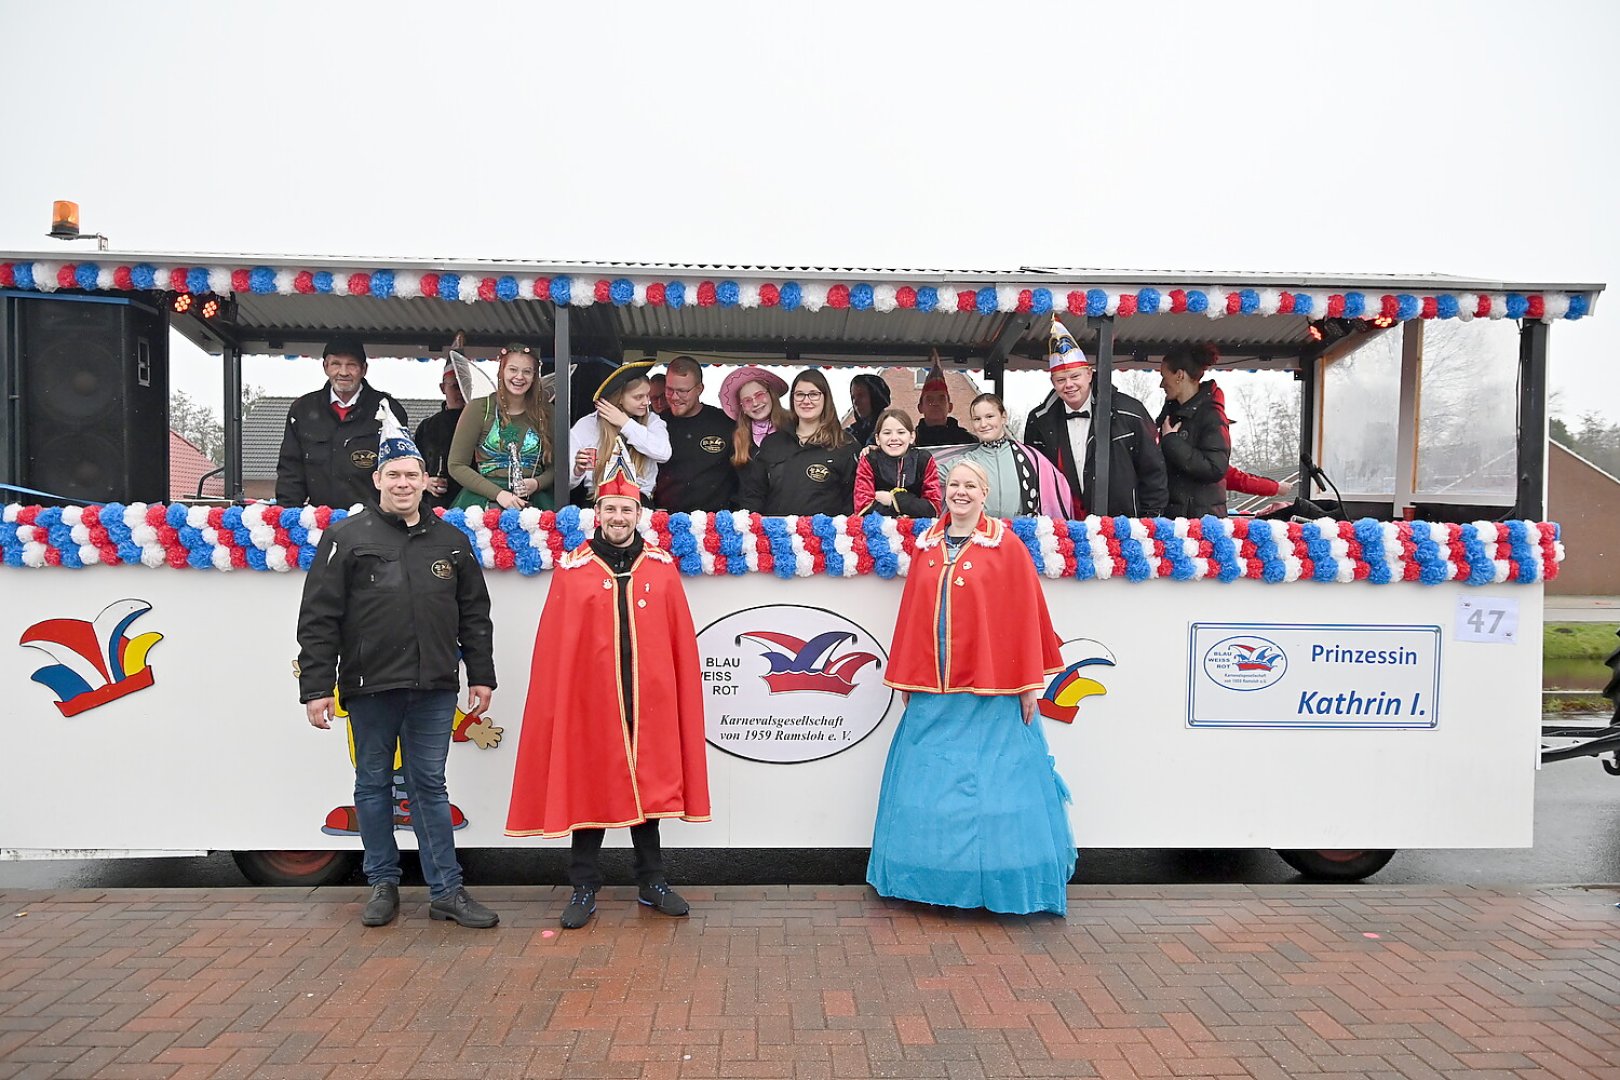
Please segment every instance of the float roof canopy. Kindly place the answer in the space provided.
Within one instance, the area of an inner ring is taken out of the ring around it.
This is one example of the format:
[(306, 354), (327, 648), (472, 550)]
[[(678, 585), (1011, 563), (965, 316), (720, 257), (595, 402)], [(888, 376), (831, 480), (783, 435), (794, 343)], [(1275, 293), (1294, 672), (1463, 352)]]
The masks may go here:
[[(151, 289), (234, 294), (230, 321), (207, 323), (190, 316), (175, 318), (174, 326), (202, 348), (218, 352), (225, 334), (245, 352), (315, 355), (332, 336), (358, 336), (374, 354), (429, 357), (462, 331), (473, 355), (486, 355), (509, 340), (549, 349), (566, 281), (573, 353), (616, 354), (658, 350), (734, 356), (739, 360), (867, 364), (921, 359), (936, 347), (944, 357), (976, 365), (997, 354), (1014, 367), (1042, 366), (1048, 326), (1043, 304), (1056, 309), (1089, 352), (1097, 334), (1084, 317), (1086, 299), (1115, 318), (1115, 355), (1122, 361), (1153, 359), (1174, 346), (1211, 341), (1234, 366), (1290, 366), (1316, 346), (1307, 335), (1308, 319), (1328, 314), (1331, 298), (1360, 293), (1371, 318), (1394, 296), (1408, 318), (1427, 304), (1430, 313), (1475, 312), (1483, 295), (1499, 317), (1575, 317), (1591, 313), (1602, 284), (1517, 282), (1430, 275), (1115, 270), (1053, 267), (965, 270), (650, 263), (93, 252), (62, 249), (46, 253), (0, 253), (0, 286), (25, 287), (16, 270), (26, 265), (34, 288), (76, 284), (81, 290), (116, 289), (120, 276), (139, 266)], [(424, 293), (429, 275), (456, 275), (460, 294), (486, 297), (463, 303)], [(1217, 316), (1173, 309), (1172, 290), (1200, 297)], [(680, 306), (646, 296), (678, 281), (686, 293)], [(762, 298), (791, 284), (803, 294), (796, 307)], [(938, 310), (925, 311), (917, 293), (936, 290)], [(1159, 312), (1127, 311), (1157, 295)], [(371, 295), (345, 295), (356, 275)], [(1312, 314), (1281, 313), (1309, 298)], [(1071, 314), (1071, 294), (1079, 294), (1080, 313)]]

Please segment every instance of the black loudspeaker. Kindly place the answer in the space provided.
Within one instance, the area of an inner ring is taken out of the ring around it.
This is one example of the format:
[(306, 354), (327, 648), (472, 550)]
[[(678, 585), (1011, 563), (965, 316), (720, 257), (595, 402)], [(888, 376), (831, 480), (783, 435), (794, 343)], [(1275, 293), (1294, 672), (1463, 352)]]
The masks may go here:
[[(8, 390), (6, 447), (0, 454), (0, 473), (12, 483), (73, 501), (166, 502), (169, 496), (168, 435), (169, 372), (167, 314), (139, 301), (120, 298), (10, 295), (0, 298), (0, 371)], [(43, 497), (6, 493), (5, 501), (51, 502)]]

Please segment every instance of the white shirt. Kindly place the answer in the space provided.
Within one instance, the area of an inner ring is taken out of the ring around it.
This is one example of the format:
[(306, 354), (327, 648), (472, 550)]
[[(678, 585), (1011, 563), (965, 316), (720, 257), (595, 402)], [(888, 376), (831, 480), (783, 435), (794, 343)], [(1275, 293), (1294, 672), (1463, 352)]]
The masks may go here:
[(329, 398), (329, 404), (339, 405), (347, 408), (355, 404), (360, 393), (363, 389), (363, 383), (346, 402), (338, 394), (334, 388), (330, 389)]
[[(635, 478), (644, 495), (650, 496), (655, 486), (659, 463), (670, 460), (672, 450), (667, 425), (659, 414), (650, 410), (643, 420), (628, 418), (621, 432), (626, 444), (641, 453), (646, 460), (642, 475)], [(593, 412), (575, 422), (570, 431), (570, 457), (581, 449), (597, 446), (600, 434), (597, 415)], [(584, 485), (587, 491), (594, 490), (595, 469), (590, 470), (582, 477), (572, 474), (573, 462), (569, 460), (571, 486)]]
[[(1092, 420), (1089, 415), (1085, 417), (1071, 418), (1066, 421), (1071, 453), (1076, 464), (1075, 475), (1083, 486), (1086, 450)], [(1057, 407), (1065, 414), (1074, 411), (1059, 397), (1056, 402)], [(1083, 408), (1089, 414), (1092, 405), (1089, 399)], [(1082, 493), (1076, 492), (1077, 497)]]

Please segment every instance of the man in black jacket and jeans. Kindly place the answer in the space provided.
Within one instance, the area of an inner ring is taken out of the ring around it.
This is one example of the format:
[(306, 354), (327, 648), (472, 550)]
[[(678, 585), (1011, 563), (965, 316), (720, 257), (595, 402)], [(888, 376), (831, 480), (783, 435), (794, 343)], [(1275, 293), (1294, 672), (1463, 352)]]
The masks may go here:
[(1115, 388), (1112, 393), (1108, 506), (1097, 506), (1094, 496), (1097, 429), (1093, 423), (1093, 367), (1069, 332), (1055, 316), (1049, 343), (1048, 363), (1054, 394), (1028, 416), (1023, 441), (1047, 457), (1064, 473), (1075, 501), (1074, 515), (1123, 515), (1140, 518), (1162, 515), (1168, 500), (1166, 464), (1157, 439), (1155, 423), (1141, 402)]
[(359, 341), (335, 340), (323, 350), (323, 367), (329, 381), (320, 389), (296, 399), (289, 409), (276, 472), (276, 501), (283, 506), (309, 505), (342, 508), (375, 502), (372, 476), (377, 467), (379, 438), (378, 406), (385, 400), (401, 425), (409, 422), (405, 410), (365, 381), (368, 363), (364, 347)]
[(462, 532), (421, 508), (427, 477), (419, 450), (384, 408), (378, 467), (373, 476), (378, 504), (332, 524), (323, 535), (305, 581), (297, 631), (300, 652), (295, 668), (309, 724), (327, 730), (336, 711), (335, 686), (350, 717), (356, 771), (355, 807), (365, 852), (364, 870), (373, 891), (361, 917), (364, 925), (380, 927), (397, 916), (400, 861), (395, 835), (393, 783), (396, 748), (400, 750), (423, 873), (430, 888), (430, 917), (479, 928), (494, 927), (499, 917), (467, 896), (455, 852), (445, 770), (463, 661), (469, 678), (469, 716), (486, 712), (495, 685), (489, 596), (475, 550)]

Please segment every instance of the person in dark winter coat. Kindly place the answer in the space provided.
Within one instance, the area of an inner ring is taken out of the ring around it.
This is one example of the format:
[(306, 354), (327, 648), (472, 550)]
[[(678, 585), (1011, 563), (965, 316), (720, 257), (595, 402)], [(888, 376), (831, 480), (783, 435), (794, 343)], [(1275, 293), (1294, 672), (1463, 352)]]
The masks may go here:
[(1181, 347), (1169, 351), (1160, 363), (1161, 385), (1167, 397), (1158, 422), (1161, 446), (1168, 472), (1168, 499), (1165, 514), (1171, 517), (1195, 518), (1206, 515), (1225, 516), (1227, 512), (1227, 491), (1225, 481), (1230, 464), (1230, 442), (1227, 419), (1216, 395), (1214, 380), (1202, 381), (1214, 350), (1208, 347), (1196, 349)]
[(368, 362), (362, 343), (339, 339), (328, 344), (323, 352), (323, 367), (329, 380), (322, 388), (296, 399), (289, 409), (276, 472), (276, 501), (283, 506), (315, 505), (342, 508), (375, 502), (377, 493), (372, 480), (378, 461), (379, 432), (378, 407), (385, 399), (401, 425), (409, 422), (404, 408), (365, 381)]
[(305, 580), (297, 625), (299, 653), (294, 669), (309, 724), (327, 730), (338, 713), (338, 694), (349, 715), (355, 769), (355, 808), (365, 854), (363, 867), (373, 891), (361, 914), (364, 926), (382, 926), (394, 920), (399, 907), (400, 856), (395, 834), (396, 759), (401, 762), (424, 875), (430, 888), (429, 917), (479, 928), (494, 927), (499, 917), (467, 896), (454, 848), (452, 816), (444, 776), (463, 664), (468, 675), (468, 716), (485, 714), (496, 685), (490, 601), (476, 548), (463, 532), (421, 507), (427, 477), (420, 450), (385, 412), (373, 485), (378, 497), (374, 504), (331, 525), (323, 534)]
[(1096, 478), (1096, 429), (1091, 419), (1094, 403), (1092, 366), (1062, 323), (1054, 317), (1048, 360), (1054, 393), (1027, 418), (1023, 442), (1049, 459), (1065, 476), (1075, 505), (1075, 518), (1090, 514), (1153, 517), (1163, 513), (1168, 497), (1164, 457), (1160, 451), (1153, 419), (1139, 400), (1116, 389), (1111, 394), (1109, 489), (1107, 506), (1097, 506), (1093, 495)]
[(914, 447), (915, 423), (905, 410), (889, 408), (875, 418), (876, 445), (859, 459), (855, 473), (854, 504), (856, 514), (871, 512), (890, 517), (936, 518), (941, 514), (943, 494), (939, 471), (933, 456), (926, 451)]
[(456, 425), (466, 404), (452, 365), (446, 365), (441, 381), (441, 391), (444, 397), (444, 405), (441, 411), (423, 420), (416, 430), (415, 441), (423, 456), (428, 473), (427, 488), (422, 504), (430, 509), (450, 508), (462, 490), (461, 485), (449, 475), (450, 448)]
[(860, 374), (852, 379), (850, 389), (851, 403), (854, 419), (846, 431), (858, 448), (872, 443), (876, 433), (878, 418), (890, 405), (891, 393), (887, 384), (881, 377), (869, 374)]
[(840, 425), (826, 378), (817, 370), (806, 370), (795, 376), (790, 393), (794, 427), (768, 435), (754, 453), (744, 472), (739, 499), (741, 508), (772, 516), (827, 514), (832, 516), (851, 513), (857, 449)]

